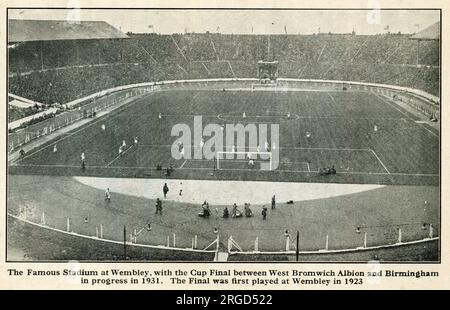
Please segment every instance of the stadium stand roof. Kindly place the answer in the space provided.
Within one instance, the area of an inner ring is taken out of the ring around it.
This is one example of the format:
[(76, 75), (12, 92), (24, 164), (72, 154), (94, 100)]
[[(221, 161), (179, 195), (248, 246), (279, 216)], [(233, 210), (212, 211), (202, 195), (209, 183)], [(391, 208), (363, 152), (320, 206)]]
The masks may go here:
[(428, 27), (414, 35), (413, 35), (408, 39), (419, 40), (440, 40), (440, 22), (437, 22)]
[(100, 39), (121, 39), (128, 38), (128, 36), (111, 25), (103, 21), (82, 21), (78, 22), (47, 20), (30, 20), (10, 19), (8, 22), (8, 42), (11, 43), (17, 42), (40, 41), (71, 40)]

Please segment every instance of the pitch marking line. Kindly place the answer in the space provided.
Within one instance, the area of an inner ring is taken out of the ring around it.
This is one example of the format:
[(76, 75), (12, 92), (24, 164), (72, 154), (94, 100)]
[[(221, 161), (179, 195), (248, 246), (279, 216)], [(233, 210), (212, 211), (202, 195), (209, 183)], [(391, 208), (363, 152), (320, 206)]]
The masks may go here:
[(331, 99), (334, 104), (336, 104), (336, 102), (333, 96), (328, 92), (327, 93), (328, 97)]
[[(276, 118), (276, 117), (281, 118), (285, 122), (298, 120), (299, 119), (309, 119), (313, 120), (317, 119), (344, 120), (378, 120), (401, 121), (405, 121), (405, 118), (376, 117), (350, 117), (328, 116), (301, 116), (295, 113), (291, 113), (291, 119), (286, 119), (286, 115), (248, 115), (247, 118), (267, 118), (271, 117)], [(199, 116), (211, 118), (216, 118), (222, 121), (228, 121), (243, 120), (242, 116), (236, 115), (228, 115), (220, 114), (216, 115), (204, 114), (161, 114), (161, 116), (168, 117), (194, 117)], [(125, 114), (125, 113), (120, 116), (153, 116), (156, 114), (147, 113), (141, 114), (133, 113)], [(231, 120), (234, 116), (235, 120)], [(230, 118), (225, 120), (225, 117)], [(423, 123), (427, 123), (425, 120)]]
[[(354, 172), (338, 171), (338, 174), (371, 175), (411, 176), (437, 177), (440, 175), (438, 174), (433, 174), (411, 173), (397, 173), (375, 172)], [(129, 166), (131, 167), (123, 166), (107, 166), (109, 167), (101, 166), (94, 166), (86, 166), (86, 168), (90, 168), (123, 169), (134, 169), (157, 170), (157, 168), (150, 167), (146, 166)], [(80, 168), (80, 165), (33, 165), (28, 164), (24, 165), (14, 165), (17, 167), (27, 167), (62, 168)], [(304, 173), (317, 172), (319, 171), (295, 170), (284, 170), (279, 169), (271, 171), (288, 172), (297, 172)], [(220, 169), (218, 170), (231, 171), (240, 171), (245, 170), (259, 172), (262, 170), (248, 169), (238, 169), (228, 168), (226, 169)], [(210, 170), (212, 169), (207, 167), (193, 168), (186, 168), (176, 168), (182, 170)]]
[[(402, 114), (406, 116), (407, 118), (408, 119), (416, 123), (416, 120), (412, 119), (409, 115), (402, 111), (391, 103), (386, 99), (377, 94), (373, 94), (385, 103), (389, 105), (393, 108), (400, 112)], [(423, 128), (424, 129), (431, 134), (436, 137), (439, 138), (439, 135), (436, 135), (434, 132), (423, 126), (422, 127), (419, 123), (419, 127)]]
[[(319, 148), (303, 147), (292, 147), (286, 146), (288, 147), (279, 147), (279, 149), (283, 149), (304, 150), (315, 150), (336, 151), (371, 151), (371, 149), (367, 149), (347, 148), (325, 148), (317, 147)], [(174, 145), (170, 144), (139, 144), (140, 146), (147, 147), (171, 147)], [(232, 146), (222, 146), (227, 149), (231, 149)], [(198, 147), (193, 144), (191, 144), (192, 149), (193, 148), (197, 148)], [(256, 150), (257, 149), (253, 148), (249, 151), (255, 152)], [(237, 148), (237, 152), (238, 150), (242, 148)]]
[(190, 103), (194, 101), (201, 93), (202, 92), (197, 92), (192, 98), (190, 101)]
[(105, 167), (108, 167), (113, 163), (119, 158), (123, 156), (126, 153), (132, 148), (133, 148), (134, 145), (131, 145), (130, 147), (125, 150), (121, 153), (116, 156), (113, 160), (108, 163)]
[(185, 159), (184, 161), (178, 169), (183, 169), (184, 165), (187, 163), (188, 159)]
[(371, 148), (370, 150), (377, 159), (379, 162), (381, 164), (388, 174), (391, 174), (384, 164), (376, 153)]

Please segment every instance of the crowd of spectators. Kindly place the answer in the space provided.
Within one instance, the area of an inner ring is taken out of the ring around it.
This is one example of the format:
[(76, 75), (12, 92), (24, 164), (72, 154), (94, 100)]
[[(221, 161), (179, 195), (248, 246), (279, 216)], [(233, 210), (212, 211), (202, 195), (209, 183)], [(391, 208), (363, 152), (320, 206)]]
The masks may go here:
[[(9, 49), (9, 92), (33, 100), (47, 104), (58, 102), (65, 103), (104, 89), (126, 84), (153, 81), (180, 79), (232, 77), (257, 77), (257, 60), (279, 60), (279, 77), (360, 81), (391, 84), (416, 88), (439, 95), (439, 42), (431, 41), (420, 42), (409, 40), (407, 35), (389, 34), (368, 36), (347, 34), (285, 35), (227, 35), (215, 33), (205, 34), (176, 34), (170, 35), (148, 34), (129, 34), (130, 39), (118, 40), (80, 40), (45, 42), (34, 42), (19, 44)], [(33, 111), (17, 111), (11, 109), (10, 120)]]
[(19, 107), (12, 105), (8, 105), (8, 122), (10, 122), (32, 115), (37, 113), (42, 110), (41, 109), (41, 108), (37, 106), (23, 107)]

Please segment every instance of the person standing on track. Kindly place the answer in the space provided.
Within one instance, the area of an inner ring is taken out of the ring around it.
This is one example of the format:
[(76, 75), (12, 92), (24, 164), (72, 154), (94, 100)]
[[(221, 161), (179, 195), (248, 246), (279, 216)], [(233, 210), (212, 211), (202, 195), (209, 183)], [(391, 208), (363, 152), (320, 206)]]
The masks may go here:
[(156, 200), (156, 210), (155, 214), (156, 214), (160, 213), (158, 214), (162, 215), (162, 202), (158, 197)]
[(111, 201), (111, 197), (109, 188), (107, 188), (105, 192), (105, 201), (109, 202)]
[(273, 195), (271, 201), (271, 209), (275, 209), (276, 205), (276, 200), (275, 195)]
[(263, 220), (266, 220), (267, 212), (267, 207), (265, 206), (263, 206), (261, 214), (262, 214)]
[(169, 189), (167, 183), (164, 183), (163, 190), (164, 198), (166, 198), (167, 194), (169, 191)]

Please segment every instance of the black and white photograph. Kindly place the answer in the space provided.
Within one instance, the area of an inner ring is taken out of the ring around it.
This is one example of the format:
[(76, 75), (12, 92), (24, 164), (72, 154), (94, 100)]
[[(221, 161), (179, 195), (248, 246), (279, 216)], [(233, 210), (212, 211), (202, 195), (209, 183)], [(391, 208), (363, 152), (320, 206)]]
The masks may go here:
[(7, 86), (6, 203), (6, 262), (106, 262), (291, 263), (441, 263), (441, 9), (420, 7), (301, 8), (297, 8), (93, 8), (35, 7), (7, 8), (5, 57)]

